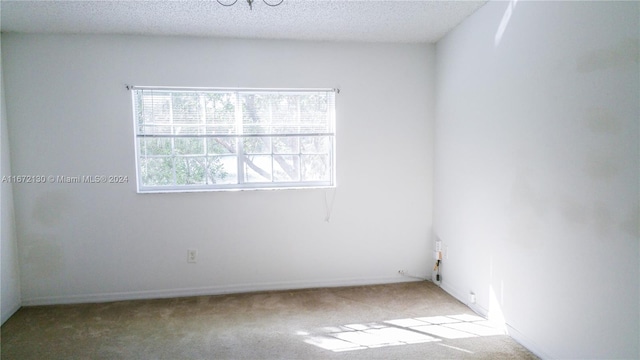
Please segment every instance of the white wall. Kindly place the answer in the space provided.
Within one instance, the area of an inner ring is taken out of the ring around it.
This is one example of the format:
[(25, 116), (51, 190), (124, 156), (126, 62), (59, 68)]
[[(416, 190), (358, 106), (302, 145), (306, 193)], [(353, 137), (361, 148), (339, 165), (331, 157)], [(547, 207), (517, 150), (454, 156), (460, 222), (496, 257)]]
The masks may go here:
[[(2, 34), (14, 174), (74, 175), (128, 175), (131, 181), (124, 185), (59, 184), (17, 185), (14, 190), (24, 305), (53, 303), (329, 285), (360, 284), (411, 280), (396, 273), (402, 268), (422, 277), (430, 273), (433, 144), (432, 139), (434, 46), (412, 45), (226, 40), (198, 38), (110, 36), (59, 36)], [(325, 222), (325, 195), (330, 204), (335, 192), (320, 190), (222, 192), (171, 194), (136, 194), (131, 99), (124, 84), (178, 86), (255, 87), (340, 87), (337, 99), (337, 189), (330, 223)], [(186, 263), (186, 248), (198, 249), (198, 264)]]
[[(20, 282), (18, 264), (18, 259), (15, 223), (14, 219), (13, 196), (12, 185), (7, 182), (3, 182), (0, 186), (0, 230), (1, 238), (0, 247), (1, 275), (0, 284), (1, 282), (0, 310), (1, 316), (0, 320), (3, 324), (20, 306)], [(9, 142), (5, 101), (4, 94), (4, 80), (1, 59), (0, 61), (0, 118), (1, 126), (0, 130), (1, 138), (1, 177), (11, 176), (11, 168), (9, 150)]]
[[(443, 260), (443, 287), (467, 303), (470, 290), (477, 294), (475, 309), (505, 320), (512, 335), (545, 358), (638, 358), (639, 324), (639, 119), (640, 115), (639, 30), (639, 2), (522, 2), (490, 2), (437, 44), (436, 128), (434, 231), (448, 247), (448, 259)], [(501, 39), (496, 41), (502, 23), (507, 25)]]

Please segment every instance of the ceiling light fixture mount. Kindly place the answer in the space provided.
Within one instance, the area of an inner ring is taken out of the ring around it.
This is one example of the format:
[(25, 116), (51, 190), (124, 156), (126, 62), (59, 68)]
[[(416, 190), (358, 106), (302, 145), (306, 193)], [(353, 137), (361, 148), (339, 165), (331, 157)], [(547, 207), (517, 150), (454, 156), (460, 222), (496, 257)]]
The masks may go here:
[[(263, 0), (264, 3), (269, 6), (274, 7), (281, 5), (284, 1), (285, 0), (280, 0), (279, 2), (275, 2), (271, 3), (266, 1), (268, 0)], [(233, 2), (226, 4), (228, 3), (224, 3), (219, 0), (215, 0), (221, 5), (226, 6), (232, 6), (236, 4), (238, 0), (234, 0)], [(249, 6), (252, 11), (252, 6), (255, 0), (246, 0), (249, 5)]]

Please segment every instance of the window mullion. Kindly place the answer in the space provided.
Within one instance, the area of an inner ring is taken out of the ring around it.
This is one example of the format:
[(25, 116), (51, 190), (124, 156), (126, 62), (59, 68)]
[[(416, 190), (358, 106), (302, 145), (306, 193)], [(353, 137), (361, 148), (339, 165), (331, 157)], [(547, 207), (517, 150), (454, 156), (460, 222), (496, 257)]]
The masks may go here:
[[(237, 180), (238, 184), (244, 184), (245, 180), (244, 173), (244, 164), (245, 160), (244, 151), (244, 137), (239, 137), (236, 142), (237, 154), (237, 174), (238, 178)], [(243, 114), (242, 111), (242, 106), (239, 93), (235, 91), (234, 95), (235, 103), (235, 111), (236, 133), (239, 134), (244, 134), (242, 123)]]
[[(274, 145), (273, 137), (268, 137), (269, 141), (270, 149), (271, 171), (271, 182), (274, 182), (275, 176), (274, 177), (275, 170), (274, 165), (275, 167), (274, 156)], [(272, 106), (272, 98), (273, 97), (269, 96), (267, 97), (268, 101), (269, 118), (268, 120), (269, 128), (268, 133), (274, 133), (273, 121)]]
[[(148, 162), (149, 162), (147, 145), (146, 140), (144, 137), (136, 139), (138, 148), (139, 149), (142, 145), (144, 141), (144, 164), (142, 164), (141, 157), (138, 157), (138, 174), (146, 173), (148, 175)], [(141, 108), (136, 110), (135, 114), (142, 116), (144, 124), (145, 113), (145, 109), (144, 102), (145, 96), (144, 91), (139, 91), (137, 96), (135, 97), (134, 106), (140, 106)], [(137, 134), (139, 133), (142, 124), (140, 122), (137, 118), (135, 122)], [(153, 118), (153, 101), (152, 105), (151, 114)], [(142, 133), (145, 134), (146, 133), (143, 129)], [(144, 167), (144, 173), (143, 171), (143, 165)]]
[[(298, 137), (298, 152), (300, 153), (298, 156), (298, 178), (302, 183), (302, 166), (301, 145), (301, 139), (302, 138)], [(298, 129), (297, 132), (300, 133), (302, 132), (301, 128), (301, 124), (300, 107), (299, 97), (296, 97), (297, 103), (297, 117), (296, 121), (298, 125)]]
[[(173, 185), (175, 186), (177, 185), (176, 160), (175, 143), (175, 139), (173, 136), (171, 139), (171, 150), (172, 158), (171, 156), (172, 165), (172, 169)], [(173, 114), (173, 93), (169, 93), (169, 118), (170, 130), (172, 135), (176, 135), (175, 132)]]
[[(204, 135), (206, 135), (207, 131), (206, 116), (206, 104), (205, 93), (199, 94), (200, 113), (202, 124), (202, 128)], [(203, 143), (204, 163), (205, 175), (204, 173), (205, 180), (205, 184), (209, 184), (209, 164), (208, 147), (208, 143), (209, 137), (203, 137)]]
[(298, 177), (299, 181), (302, 181), (302, 137), (298, 137), (298, 143), (297, 141), (298, 147), (297, 155), (298, 157)]
[(301, 130), (302, 123), (301, 122), (301, 112), (300, 97), (298, 96), (296, 96), (296, 108), (297, 106), (296, 113), (296, 121), (298, 126), (297, 127), (297, 132), (299, 133), (303, 132)]

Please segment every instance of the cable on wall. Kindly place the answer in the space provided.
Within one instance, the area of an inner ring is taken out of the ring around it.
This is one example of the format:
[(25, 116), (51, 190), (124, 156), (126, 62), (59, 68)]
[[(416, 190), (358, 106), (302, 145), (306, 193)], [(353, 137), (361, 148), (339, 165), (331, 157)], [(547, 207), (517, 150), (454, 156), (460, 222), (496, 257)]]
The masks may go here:
[(330, 219), (332, 214), (334, 202), (335, 202), (336, 188), (331, 189), (333, 192), (330, 203), (327, 197), (327, 192), (331, 190), (325, 190), (324, 193), (325, 216), (325, 222), (330, 222)]

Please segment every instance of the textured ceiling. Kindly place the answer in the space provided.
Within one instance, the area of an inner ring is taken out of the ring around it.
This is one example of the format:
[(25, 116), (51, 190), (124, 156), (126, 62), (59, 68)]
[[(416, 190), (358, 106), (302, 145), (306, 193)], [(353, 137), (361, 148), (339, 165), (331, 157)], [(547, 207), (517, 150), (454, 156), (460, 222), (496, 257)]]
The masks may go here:
[[(0, 5), (0, 29), (4, 32), (93, 34), (133, 34), (206, 36), (223, 37), (344, 41), (389, 42), (435, 42), (487, 1), (463, 1), (341, 0), (286, 0), (278, 7), (269, 7), (261, 0), (255, 0), (252, 11), (245, 0), (238, 0), (234, 6), (224, 7), (214, 0), (203, 1), (13, 1), (1, 0)], [(219, 0), (228, 4), (234, 0)], [(265, 0), (272, 4), (280, 0)]]

